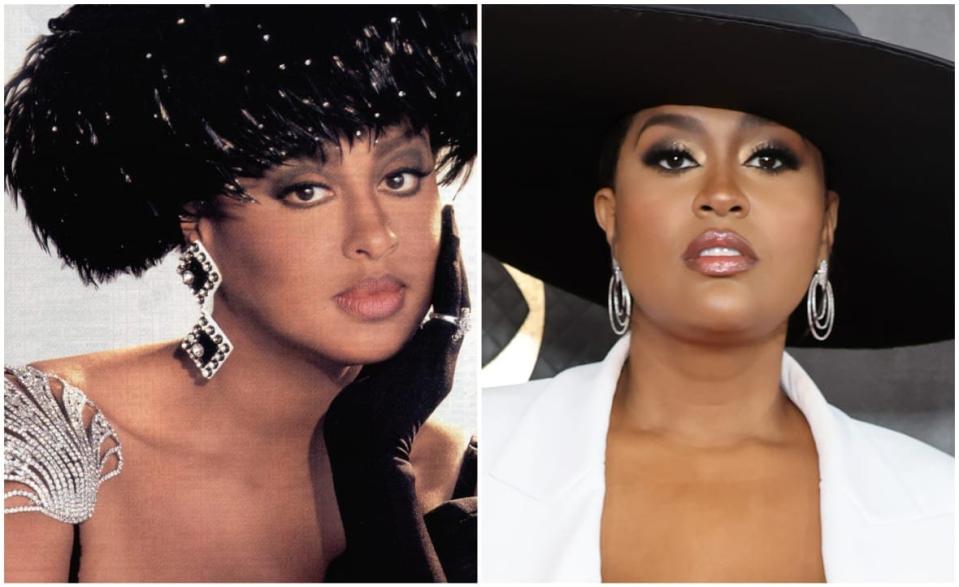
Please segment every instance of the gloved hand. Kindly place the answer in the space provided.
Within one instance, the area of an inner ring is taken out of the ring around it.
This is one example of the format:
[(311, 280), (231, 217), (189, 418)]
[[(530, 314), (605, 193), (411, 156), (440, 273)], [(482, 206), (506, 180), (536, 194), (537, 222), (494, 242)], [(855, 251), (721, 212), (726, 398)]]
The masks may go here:
[[(434, 317), (427, 321), (395, 356), (381, 363), (365, 366), (356, 379), (337, 395), (324, 418), (324, 432), (339, 510), (346, 538), (348, 567), (363, 575), (350, 578), (366, 581), (445, 581), (444, 573), (430, 539), (416, 498), (415, 479), (410, 457), (414, 437), (425, 421), (450, 391), (462, 336), (456, 324)], [(436, 264), (433, 292), (433, 313), (459, 317), (462, 309), (469, 309), (469, 297), (452, 207), (447, 205), (442, 212), (442, 236)]]

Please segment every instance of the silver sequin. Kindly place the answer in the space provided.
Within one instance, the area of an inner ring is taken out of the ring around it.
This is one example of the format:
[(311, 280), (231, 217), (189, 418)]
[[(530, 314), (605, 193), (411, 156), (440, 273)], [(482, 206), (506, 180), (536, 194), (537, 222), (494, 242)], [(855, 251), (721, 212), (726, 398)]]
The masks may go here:
[[(30, 366), (7, 368), (5, 377), (4, 406), (5, 415), (4, 466), (5, 481), (23, 484), (25, 488), (6, 491), (3, 499), (25, 498), (27, 504), (5, 507), (4, 514), (37, 511), (62, 522), (76, 524), (87, 520), (93, 513), (98, 489), (101, 483), (119, 474), (124, 466), (119, 437), (94, 403), (80, 390), (54, 375), (48, 375)], [(59, 400), (51, 388), (51, 379), (63, 386)]]

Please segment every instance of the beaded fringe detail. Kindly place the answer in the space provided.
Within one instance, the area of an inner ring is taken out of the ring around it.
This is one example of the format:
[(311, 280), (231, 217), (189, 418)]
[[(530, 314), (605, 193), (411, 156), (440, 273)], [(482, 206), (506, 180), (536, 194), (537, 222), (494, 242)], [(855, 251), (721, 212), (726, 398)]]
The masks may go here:
[[(37, 511), (62, 522), (76, 524), (88, 519), (93, 512), (100, 483), (119, 474), (124, 466), (118, 435), (93, 402), (79, 389), (57, 377), (27, 366), (6, 368), (5, 377), (4, 471), (5, 481), (21, 484), (25, 487), (4, 491), (5, 514)], [(61, 398), (57, 398), (50, 384), (53, 379), (62, 386)], [(18, 505), (5, 506), (13, 498)]]

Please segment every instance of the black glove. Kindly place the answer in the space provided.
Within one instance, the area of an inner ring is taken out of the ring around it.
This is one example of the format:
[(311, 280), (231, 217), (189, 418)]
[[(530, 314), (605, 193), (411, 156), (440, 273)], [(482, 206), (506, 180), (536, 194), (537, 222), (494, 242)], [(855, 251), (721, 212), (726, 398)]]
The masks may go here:
[[(396, 355), (384, 362), (364, 367), (355, 381), (345, 387), (332, 402), (323, 423), (336, 496), (347, 543), (346, 557), (354, 579), (365, 581), (445, 581), (444, 573), (425, 526), (415, 493), (415, 478), (410, 458), (414, 436), (451, 389), (455, 365), (462, 339), (457, 325), (435, 317), (426, 322)], [(447, 205), (442, 212), (442, 235), (436, 266), (433, 291), (433, 313), (460, 317), (462, 309), (469, 308), (469, 297), (452, 207)]]

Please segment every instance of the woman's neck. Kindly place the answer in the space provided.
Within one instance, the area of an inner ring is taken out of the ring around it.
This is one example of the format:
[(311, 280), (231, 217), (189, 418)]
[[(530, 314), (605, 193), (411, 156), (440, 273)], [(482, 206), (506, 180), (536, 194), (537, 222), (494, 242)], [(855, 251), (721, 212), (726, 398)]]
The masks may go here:
[(752, 442), (783, 442), (789, 438), (795, 426), (797, 410), (779, 387), (784, 338), (783, 334), (749, 344), (735, 345), (710, 345), (679, 339), (648, 324), (634, 325), (631, 334), (629, 357), (621, 375), (615, 401), (614, 414), (619, 425), (634, 431), (654, 434), (666, 440), (694, 447), (709, 448), (730, 447)]
[(214, 399), (222, 418), (230, 420), (230, 427), (244, 429), (253, 434), (261, 433), (267, 436), (286, 435), (297, 437), (311, 433), (337, 394), (356, 377), (361, 367), (334, 363), (324, 358), (314, 351), (290, 344), (251, 321), (238, 319), (235, 314), (225, 308), (214, 313), (214, 318), (231, 341), (233, 350), (221, 369), (206, 385), (203, 393)]

